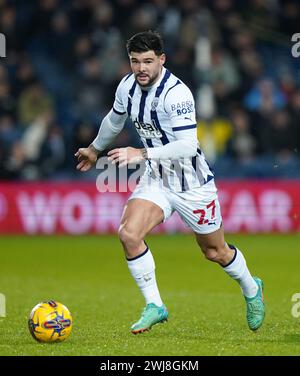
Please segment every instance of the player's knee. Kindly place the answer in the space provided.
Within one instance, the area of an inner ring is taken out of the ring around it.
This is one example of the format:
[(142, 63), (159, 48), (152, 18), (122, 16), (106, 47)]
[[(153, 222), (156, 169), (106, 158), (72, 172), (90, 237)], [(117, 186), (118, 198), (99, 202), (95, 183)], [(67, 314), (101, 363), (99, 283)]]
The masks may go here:
[(125, 225), (121, 225), (118, 231), (118, 233), (119, 239), (124, 246), (129, 247), (134, 247), (134, 246), (139, 244), (142, 239), (141, 237), (136, 230), (131, 229), (130, 227)]

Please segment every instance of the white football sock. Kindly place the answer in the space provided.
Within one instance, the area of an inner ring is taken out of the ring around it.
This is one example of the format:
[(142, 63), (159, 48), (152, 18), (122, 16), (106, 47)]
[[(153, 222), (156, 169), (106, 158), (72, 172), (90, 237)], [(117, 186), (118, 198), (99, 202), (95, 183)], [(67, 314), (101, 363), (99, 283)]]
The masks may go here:
[(233, 246), (229, 245), (230, 248), (235, 250), (235, 254), (233, 258), (230, 263), (223, 267), (224, 271), (235, 280), (239, 283), (241, 288), (244, 295), (249, 298), (254, 297), (257, 293), (258, 287), (255, 281), (251, 275), (247, 267), (245, 258), (244, 257), (240, 250)]
[(145, 251), (140, 255), (135, 258), (131, 259), (127, 259), (128, 267), (131, 273), (142, 293), (146, 301), (146, 304), (153, 303), (160, 307), (163, 303), (161, 299), (159, 291), (157, 286), (155, 274), (155, 265), (153, 257), (151, 251), (147, 247)]

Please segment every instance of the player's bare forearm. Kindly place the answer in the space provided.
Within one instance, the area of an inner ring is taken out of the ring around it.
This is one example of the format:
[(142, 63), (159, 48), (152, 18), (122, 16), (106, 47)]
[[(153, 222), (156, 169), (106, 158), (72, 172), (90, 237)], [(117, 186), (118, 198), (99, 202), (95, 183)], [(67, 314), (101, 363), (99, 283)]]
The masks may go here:
[(148, 158), (147, 151), (147, 149), (140, 149), (129, 147), (125, 147), (127, 148), (120, 148), (114, 149), (108, 152), (108, 160), (115, 164), (118, 162), (120, 167), (126, 166), (127, 164), (134, 163), (138, 163)]

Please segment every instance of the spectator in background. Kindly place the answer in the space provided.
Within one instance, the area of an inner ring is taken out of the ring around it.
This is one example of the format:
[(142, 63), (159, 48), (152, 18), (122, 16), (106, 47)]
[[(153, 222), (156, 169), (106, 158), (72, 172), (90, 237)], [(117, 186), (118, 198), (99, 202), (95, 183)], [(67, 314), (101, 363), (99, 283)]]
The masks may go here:
[(133, 34), (146, 30), (149, 30), (154, 28), (156, 24), (157, 20), (156, 17), (156, 13), (151, 6), (143, 4), (140, 5), (140, 6), (133, 9), (128, 27), (126, 27), (126, 33), (125, 37), (128, 38)]
[(233, 93), (236, 91), (240, 82), (239, 75), (237, 68), (233, 60), (229, 54), (219, 47), (215, 47), (212, 52), (211, 57), (211, 65), (210, 69), (211, 81), (218, 111), (222, 114), (226, 113), (226, 109), (228, 105), (228, 101)]
[(78, 35), (80, 35), (88, 33), (91, 31), (91, 27), (93, 15), (94, 14), (93, 7), (93, 3), (92, 1), (82, 0), (75, 0), (77, 1), (72, 1), (70, 5), (71, 22), (73, 26), (74, 30), (78, 31)]
[(229, 141), (227, 147), (227, 154), (237, 160), (241, 162), (246, 162), (251, 160), (255, 157), (258, 145), (256, 140), (251, 131), (250, 119), (246, 112), (242, 108), (232, 109), (231, 118), (233, 129), (232, 137)]
[(70, 26), (70, 22), (69, 18), (68, 13), (61, 11), (55, 13), (52, 17), (51, 22), (51, 27), (48, 33), (46, 41), (48, 52), (50, 56), (58, 56), (61, 64), (64, 68), (68, 69), (72, 69), (72, 49), (74, 41), (74, 36), (72, 30)]
[(219, 29), (219, 42), (227, 49), (232, 50), (232, 41), (238, 30), (241, 29), (243, 22), (241, 14), (240, 15), (235, 7), (233, 0), (216, 0), (207, 4), (212, 10), (212, 14)]
[(128, 27), (129, 22), (128, 21), (130, 18), (134, 9), (138, 6), (137, 1), (139, 0), (116, 0), (115, 3), (115, 19), (121, 30), (126, 30)]
[(191, 90), (195, 89), (194, 79), (193, 64), (194, 58), (192, 50), (187, 48), (184, 46), (178, 46), (175, 52), (174, 52), (172, 60), (168, 62), (168, 66), (170, 70), (175, 70), (185, 84), (191, 88)]
[(16, 111), (16, 102), (15, 98), (12, 94), (11, 86), (9, 82), (10, 81), (2, 80), (4, 81), (0, 81), (0, 115), (3, 114), (8, 114), (15, 115)]
[[(209, 11), (198, 1), (194, 0), (189, 0), (187, 1), (181, 1), (181, 17), (178, 37), (177, 46), (183, 46), (190, 51), (194, 51), (198, 40), (203, 34), (204, 38), (213, 38), (214, 32), (214, 23)], [(176, 49), (172, 52), (176, 53)]]
[(268, 153), (279, 158), (282, 161), (286, 161), (294, 157), (294, 150), (297, 142), (295, 130), (291, 121), (289, 113), (285, 110), (279, 110), (274, 112), (273, 112), (271, 121), (267, 126), (261, 129), (261, 142), (263, 146), (263, 150)]
[(83, 34), (78, 37), (74, 42), (73, 49), (73, 64), (75, 67), (73, 65), (73, 69), (75, 68), (75, 72), (80, 74), (80, 72), (84, 63), (85, 59), (95, 55), (95, 48), (94, 48), (92, 43), (91, 38), (88, 34)]
[(284, 33), (290, 37), (292, 35), (296, 32), (299, 32), (300, 7), (298, 0), (288, 0), (286, 1), (281, 1), (281, 8), (279, 13), (278, 11), (279, 18), (279, 22), (277, 26), (280, 31)]
[(87, 119), (91, 122), (96, 122), (99, 117), (99, 113), (100, 109), (104, 107), (104, 94), (102, 90), (103, 79), (103, 75), (101, 67), (100, 61), (97, 57), (93, 56), (85, 60), (82, 66), (81, 76), (77, 79), (77, 87), (75, 91), (75, 101), (74, 112), (78, 117), (82, 117)]
[(36, 81), (26, 88), (20, 95), (18, 105), (18, 109), (19, 121), (23, 126), (27, 126), (36, 120), (39, 116), (50, 112), (54, 113), (54, 103), (53, 99), (51, 95), (45, 91), (41, 83), (42, 82)]
[(4, 64), (0, 64), (0, 82), (5, 82), (9, 79), (7, 70)]
[(232, 136), (233, 131), (231, 123), (225, 118), (218, 117), (207, 121), (202, 121), (197, 124), (197, 135), (201, 148), (204, 152), (208, 161), (213, 164), (226, 152), (226, 148), (228, 143)]
[(279, 86), (281, 91), (286, 99), (287, 103), (287, 104), (291, 103), (293, 95), (297, 88), (297, 83), (291, 73), (287, 70), (283, 72), (279, 78)]
[(41, 172), (39, 164), (40, 163), (42, 150), (43, 145), (46, 141), (49, 129), (53, 121), (53, 113), (50, 111), (44, 111), (37, 116), (32, 123), (28, 124), (22, 136), (22, 140), (21, 141), (25, 156), (26, 160), (27, 160), (30, 167), (30, 174), (27, 176), (31, 179), (37, 179), (41, 177)]
[(9, 42), (7, 45), (7, 49), (10, 51), (16, 51), (20, 50), (23, 43), (24, 35), (21, 31), (19, 26), (16, 21), (17, 17), (16, 8), (12, 5), (5, 4), (1, 10), (0, 15), (0, 27), (1, 33), (3, 33)]
[(16, 74), (13, 88), (14, 96), (16, 97), (26, 89), (37, 80), (35, 75), (33, 66), (32, 65), (27, 56), (23, 56), (22, 59), (21, 64), (17, 67), (16, 72)]
[(180, 9), (176, 3), (169, 2), (165, 0), (153, 0), (151, 5), (153, 10), (155, 13), (155, 17), (157, 21), (157, 29), (161, 30), (165, 37), (165, 47), (168, 53), (172, 54), (176, 48), (177, 41), (179, 40), (180, 34), (180, 27), (182, 19), (181, 18)]
[(255, 37), (259, 40), (269, 40), (272, 35), (277, 24), (277, 16), (278, 6), (277, 1), (261, 0), (252, 0), (247, 2), (245, 15), (245, 19), (251, 31)]
[(249, 29), (243, 24), (243, 26), (237, 29), (233, 35), (232, 36), (231, 45), (233, 50), (238, 54), (242, 52), (255, 50), (255, 39), (253, 35)]
[(8, 114), (3, 114), (5, 115), (0, 116), (0, 139), (3, 143), (2, 147), (5, 152), (5, 153), (9, 153), (10, 148), (13, 142), (17, 140), (20, 136), (20, 132), (16, 124), (12, 115)]
[(46, 36), (49, 32), (51, 28), (51, 24), (54, 15), (57, 11), (59, 7), (59, 0), (40, 0), (37, 5), (33, 9), (32, 21), (30, 25), (30, 34), (33, 38), (38, 37), (42, 37)]
[[(20, 179), (27, 179), (25, 172), (26, 162), (26, 158), (22, 144), (18, 139), (12, 143), (9, 154), (3, 154), (1, 153), (4, 149), (1, 148), (0, 154), (0, 175), (1, 179), (17, 180)], [(0, 146), (1, 147), (1, 143)]]
[(105, 49), (109, 46), (115, 33), (119, 34), (118, 29), (114, 25), (114, 19), (115, 15), (114, 13), (114, 9), (111, 3), (106, 1), (99, 1), (101, 2), (96, 2), (92, 5), (93, 9), (92, 32), (91, 34), (93, 43), (100, 49)]
[(246, 108), (252, 111), (256, 111), (264, 113), (270, 113), (274, 110), (278, 109), (282, 109), (286, 104), (286, 99), (281, 91), (275, 84), (272, 80), (268, 78), (264, 78), (254, 85), (254, 86), (246, 96), (244, 101)]
[[(93, 141), (97, 134), (96, 127), (93, 127), (91, 123), (85, 121), (81, 121), (76, 127), (74, 131), (73, 140), (74, 150), (76, 151), (82, 145), (89, 145)], [(100, 123), (100, 118), (99, 121)]]
[(295, 133), (295, 155), (300, 155), (300, 91), (298, 88), (293, 94), (291, 98), (291, 103), (290, 114), (294, 135)]
[(40, 173), (42, 178), (53, 176), (51, 175), (57, 176), (64, 164), (66, 156), (65, 142), (63, 136), (61, 127), (57, 124), (53, 122), (48, 129), (47, 135), (45, 137), (40, 149), (39, 158), (38, 164), (40, 168)]
[(264, 70), (264, 66), (261, 58), (257, 51), (253, 48), (243, 50), (239, 53), (238, 60), (240, 71), (241, 77), (240, 81), (240, 85), (238, 88), (239, 98), (243, 98), (250, 92), (253, 87), (253, 82), (258, 82), (263, 75)]

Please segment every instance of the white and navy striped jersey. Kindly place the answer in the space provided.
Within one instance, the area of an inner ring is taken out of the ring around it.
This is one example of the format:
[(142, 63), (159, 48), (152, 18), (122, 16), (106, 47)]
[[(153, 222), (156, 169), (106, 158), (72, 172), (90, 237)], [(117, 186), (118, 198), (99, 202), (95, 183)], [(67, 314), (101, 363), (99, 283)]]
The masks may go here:
[[(132, 73), (123, 78), (117, 89), (113, 109), (114, 112), (120, 115), (127, 113), (140, 136), (142, 142), (146, 148), (152, 148), (159, 147), (178, 140), (177, 136), (179, 132), (185, 132), (196, 127), (195, 105), (193, 95), (187, 86), (168, 70), (163, 68), (161, 78), (152, 86), (146, 89), (139, 86)], [(205, 159), (205, 157), (198, 144), (197, 152), (196, 156), (189, 158), (182, 158), (175, 160), (158, 160), (152, 159), (148, 161), (148, 166), (147, 171), (154, 179), (162, 179), (167, 187), (176, 191), (183, 191), (202, 186), (213, 178), (213, 173)]]

